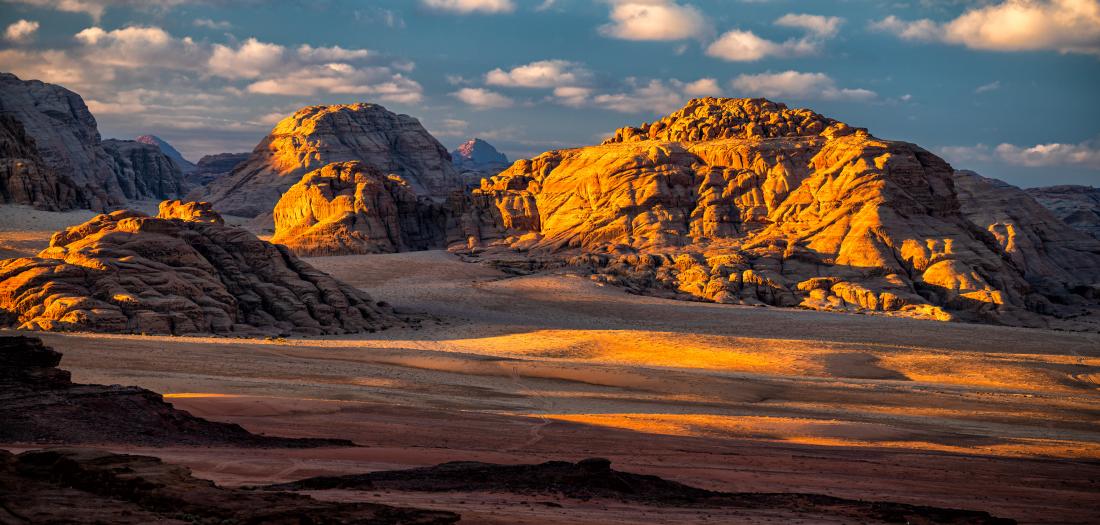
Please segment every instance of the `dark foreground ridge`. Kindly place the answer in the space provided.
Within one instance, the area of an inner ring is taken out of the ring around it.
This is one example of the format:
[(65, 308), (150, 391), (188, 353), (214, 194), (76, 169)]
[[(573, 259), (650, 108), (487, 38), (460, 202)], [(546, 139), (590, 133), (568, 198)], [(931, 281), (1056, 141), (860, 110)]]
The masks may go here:
[(214, 422), (196, 417), (165, 402), (160, 394), (135, 386), (73, 384), (68, 371), (57, 368), (63, 355), (44, 345), (39, 338), (22, 336), (0, 336), (0, 443), (50, 443), (54, 444), (119, 443), (147, 445), (175, 445), (301, 448), (327, 446), (355, 446), (351, 441), (334, 439), (307, 439), (272, 437), (253, 434), (236, 424)]
[(573, 499), (607, 498), (657, 506), (677, 506), (699, 508), (738, 507), (748, 509), (780, 508), (809, 516), (845, 517), (857, 522), (893, 523), (1014, 524), (1014, 520), (993, 517), (986, 512), (948, 509), (888, 502), (867, 502), (813, 494), (785, 493), (729, 493), (704, 490), (654, 476), (615, 471), (607, 459), (588, 459), (576, 463), (554, 461), (533, 465), (504, 465), (474, 462), (452, 462), (431, 467), (343, 476), (322, 476), (266, 487), (270, 490), (321, 490), (332, 489), (449, 492), (499, 491), (521, 494), (555, 493)]
[(46, 449), (14, 455), (0, 449), (0, 523), (135, 524), (305, 524), (440, 525), (456, 523), (460, 516), (450, 512), (402, 508), (370, 503), (337, 503), (321, 502), (307, 496), (282, 492), (259, 493), (218, 487), (213, 482), (193, 477), (187, 468), (164, 463), (155, 457), (117, 454), (94, 450)]

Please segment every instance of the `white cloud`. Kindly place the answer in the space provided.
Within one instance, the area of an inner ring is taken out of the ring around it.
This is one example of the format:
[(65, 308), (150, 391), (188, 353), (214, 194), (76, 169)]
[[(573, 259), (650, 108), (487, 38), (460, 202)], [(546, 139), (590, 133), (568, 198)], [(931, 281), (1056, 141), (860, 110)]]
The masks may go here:
[(229, 30), (233, 25), (227, 21), (218, 21), (208, 18), (201, 18), (193, 20), (193, 25), (197, 27), (202, 27), (214, 30)]
[(829, 17), (817, 15), (801, 14), (795, 14), (791, 13), (783, 16), (776, 20), (774, 24), (785, 27), (800, 28), (819, 38), (825, 39), (835, 37), (838, 33), (844, 19), (839, 17)]
[(802, 14), (787, 14), (776, 20), (775, 25), (803, 30), (806, 34), (800, 38), (794, 38), (778, 42), (763, 38), (750, 31), (735, 29), (726, 32), (708, 46), (705, 52), (710, 56), (728, 61), (741, 62), (756, 61), (770, 57), (791, 57), (812, 56), (820, 53), (825, 42), (837, 35), (844, 18)]
[(20, 19), (7, 27), (4, 33), (4, 38), (9, 41), (17, 43), (24, 43), (32, 40), (40, 25), (38, 21), (29, 21), (24, 19)]
[(1100, 55), (1100, 0), (1006, 0), (1002, 2), (972, 7), (956, 18), (942, 24), (926, 19), (906, 21), (891, 16), (872, 24), (872, 29), (894, 33), (905, 40), (936, 41), (964, 46), (973, 49), (1000, 51), (1021, 51), (1054, 50), (1064, 53), (1082, 53)]
[(556, 101), (561, 104), (572, 107), (582, 107), (588, 103), (589, 98), (593, 92), (591, 88), (572, 86), (562, 86), (554, 89), (553, 96)]
[(981, 94), (993, 91), (1000, 89), (1001, 85), (1000, 81), (993, 81), (993, 82), (979, 86), (973, 91), (977, 94)]
[(493, 91), (481, 88), (464, 88), (450, 94), (463, 102), (477, 109), (503, 108), (512, 106), (514, 102), (511, 98)]
[(1100, 140), (1091, 140), (1075, 144), (1057, 143), (1038, 144), (1031, 146), (1021, 146), (1005, 143), (992, 148), (984, 144), (973, 146), (952, 146), (941, 148), (940, 152), (951, 162), (962, 164), (969, 162), (996, 162), (1018, 166), (1037, 167), (1079, 166), (1094, 169), (1100, 169)]
[(486, 84), (507, 87), (546, 88), (562, 86), (573, 86), (586, 83), (593, 74), (578, 63), (562, 60), (543, 60), (516, 67), (508, 71), (498, 68), (488, 72), (485, 76)]
[(38, 7), (51, 8), (57, 11), (88, 14), (97, 24), (108, 7), (122, 6), (148, 10), (153, 9), (168, 9), (178, 5), (195, 1), (193, 0), (159, 0), (155, 1), (145, 0), (2, 0), (9, 3), (18, 3)]
[(515, 10), (515, 5), (512, 0), (420, 0), (422, 5), (431, 9), (463, 14), (476, 13), (508, 13)]
[(99, 27), (86, 28), (75, 35), (75, 39), (82, 47), (76, 51), (80, 55), (80, 59), (96, 65), (129, 68), (184, 69), (191, 70), (196, 69), (204, 60), (204, 53), (200, 46), (188, 37), (180, 39), (174, 37), (159, 27), (147, 26), (130, 26), (124, 28), (107, 31)]
[(611, 21), (599, 28), (600, 33), (609, 37), (628, 40), (672, 41), (710, 36), (711, 27), (703, 13), (693, 5), (683, 5), (671, 0), (613, 0), (610, 15)]
[(209, 71), (213, 74), (227, 78), (256, 78), (265, 72), (275, 68), (284, 62), (285, 47), (277, 44), (261, 42), (255, 38), (250, 38), (236, 48), (216, 43), (208, 62)]
[(733, 87), (744, 94), (779, 99), (787, 99), (810, 100), (814, 99), (835, 100), (870, 100), (877, 97), (876, 93), (867, 89), (839, 88), (834, 80), (824, 73), (805, 73), (791, 70), (777, 73), (743, 74), (735, 78), (732, 82)]
[(339, 46), (327, 47), (314, 47), (307, 44), (302, 44), (297, 50), (298, 56), (304, 60), (314, 62), (323, 62), (346, 61), (368, 58), (372, 55), (371, 51), (364, 49), (346, 49)]
[(706, 78), (691, 82), (685, 82), (675, 79), (666, 80), (654, 79), (645, 82), (627, 78), (629, 89), (622, 92), (597, 95), (592, 100), (591, 106), (627, 113), (668, 113), (680, 108), (691, 98), (704, 95), (719, 95), (717, 83), (711, 79)]

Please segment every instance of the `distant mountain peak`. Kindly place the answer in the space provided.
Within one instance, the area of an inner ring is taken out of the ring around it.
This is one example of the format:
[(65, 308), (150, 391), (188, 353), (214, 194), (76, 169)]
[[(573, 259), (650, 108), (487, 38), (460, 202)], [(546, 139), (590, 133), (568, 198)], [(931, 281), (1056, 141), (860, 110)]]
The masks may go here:
[(137, 136), (134, 140), (141, 143), (152, 145), (158, 147), (160, 151), (177, 163), (183, 172), (187, 173), (195, 169), (195, 165), (183, 157), (181, 153), (170, 144), (157, 136), (150, 134)]
[(459, 145), (451, 154), (455, 164), (459, 166), (468, 167), (475, 167), (496, 164), (508, 164), (508, 158), (489, 143), (479, 138), (473, 138)]

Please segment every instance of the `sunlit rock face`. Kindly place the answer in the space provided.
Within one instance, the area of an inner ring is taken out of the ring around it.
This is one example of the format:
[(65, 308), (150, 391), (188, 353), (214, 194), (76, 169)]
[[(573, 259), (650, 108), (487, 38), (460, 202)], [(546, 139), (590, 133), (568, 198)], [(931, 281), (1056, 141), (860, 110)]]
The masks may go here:
[[(550, 152), (518, 162), (474, 191), (473, 200), (487, 221), (507, 230), (503, 244), (539, 256), (566, 256), (610, 281), (641, 289), (661, 288), (717, 302), (809, 307), (815, 309), (886, 312), (939, 319), (964, 317), (1015, 323), (1041, 323), (1033, 313), (1072, 313), (1093, 293), (1073, 284), (1096, 283), (1097, 255), (1090, 246), (1072, 246), (1053, 259), (1045, 249), (1022, 249), (999, 242), (988, 226), (975, 224), (962, 208), (953, 170), (944, 160), (913, 144), (878, 139), (865, 131), (808, 111), (763, 99), (694, 99), (680, 110), (652, 124), (622, 128), (602, 145)], [(1021, 267), (1012, 258), (1040, 258)], [(1070, 252), (1086, 261), (1069, 263)], [(1051, 225), (1053, 235), (1067, 234)]]
[(201, 196), (222, 213), (250, 217), (270, 213), (283, 194), (306, 174), (333, 162), (360, 161), (384, 174), (400, 176), (415, 194), (441, 202), (463, 188), (463, 184), (445, 148), (413, 117), (393, 113), (374, 103), (306, 107), (278, 123), (269, 135), (262, 140), (246, 162), (236, 167), (231, 174), (211, 182)]
[(320, 255), (386, 253), (437, 248), (444, 248), (448, 240), (448, 229), (454, 229), (453, 216), (447, 208), (429, 198), (417, 194), (407, 180), (395, 174), (386, 174), (360, 161), (331, 163), (308, 173), (285, 193), (275, 207), (274, 214), (276, 233), (272, 241), (286, 246), (299, 255)]
[(195, 333), (250, 334), (335, 334), (377, 330), (397, 322), (389, 310), (376, 306), (367, 295), (309, 266), (282, 247), (263, 241), (243, 229), (225, 226), (201, 203), (189, 210), (181, 208), (181, 203), (170, 203), (161, 207), (162, 217), (155, 218), (124, 210), (102, 215), (53, 235), (50, 246), (35, 257), (0, 261), (0, 321), (14, 328), (33, 330), (85, 330), (103, 332), (177, 334)]
[[(141, 145), (132, 141), (101, 141), (96, 121), (79, 95), (62, 87), (33, 80), (24, 81), (11, 74), (0, 73), (0, 117), (7, 119), (4, 143), (21, 143), (18, 147), (5, 147), (0, 162), (4, 165), (16, 164), (27, 158), (41, 164), (33, 169), (18, 168), (17, 185), (21, 189), (9, 192), (11, 201), (51, 209), (85, 208), (103, 210), (126, 203), (128, 199), (163, 198), (177, 195), (182, 183), (182, 175), (158, 149)], [(10, 121), (16, 121), (23, 131), (17, 131)], [(4, 185), (11, 188), (12, 184), (5, 180)], [(24, 156), (8, 157), (9, 153)]]
[(1077, 229), (1085, 232), (1100, 240), (1100, 188), (1088, 186), (1066, 185), (1034, 188), (1025, 190), (1034, 198), (1064, 222)]

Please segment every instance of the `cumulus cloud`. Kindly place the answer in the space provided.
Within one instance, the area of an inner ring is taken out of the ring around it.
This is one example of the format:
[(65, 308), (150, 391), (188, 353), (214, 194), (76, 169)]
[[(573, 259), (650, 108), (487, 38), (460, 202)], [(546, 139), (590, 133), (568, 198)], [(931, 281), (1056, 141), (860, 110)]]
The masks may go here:
[(17, 43), (25, 43), (32, 40), (40, 25), (37, 21), (29, 21), (24, 19), (20, 19), (7, 27), (4, 33), (4, 38), (9, 41)]
[(940, 152), (950, 161), (961, 164), (969, 162), (997, 162), (1019, 166), (1039, 167), (1078, 166), (1094, 169), (1100, 169), (1100, 140), (1095, 139), (1075, 144), (1059, 143), (1038, 144), (1031, 146), (1021, 146), (1005, 143), (992, 147), (982, 144), (974, 146), (952, 146), (941, 148)]
[(655, 41), (670, 41), (704, 37), (711, 33), (711, 27), (703, 13), (696, 7), (686, 4), (682, 5), (672, 0), (612, 0), (610, 22), (599, 28), (600, 33), (609, 37), (626, 40)]
[(858, 88), (840, 88), (831, 77), (823, 73), (809, 73), (790, 70), (777, 73), (768, 72), (759, 74), (742, 74), (731, 81), (734, 89), (744, 94), (779, 99), (814, 100), (841, 100), (864, 101), (876, 98), (877, 94), (870, 90)]
[(489, 90), (481, 88), (464, 88), (450, 94), (459, 100), (477, 109), (505, 108), (514, 105), (514, 101), (510, 98), (502, 94)]
[(645, 81), (630, 78), (626, 81), (628, 89), (618, 92), (597, 95), (592, 98), (591, 106), (626, 113), (669, 113), (681, 107), (691, 98), (699, 96), (717, 96), (721, 94), (716, 81), (706, 78), (691, 82), (685, 82), (675, 79), (666, 80), (656, 79)]
[(1006, 0), (1002, 2), (972, 7), (953, 20), (941, 23), (926, 19), (908, 21), (892, 16), (872, 23), (871, 29), (893, 33), (906, 40), (945, 43), (964, 46), (973, 49), (1000, 51), (1026, 51), (1053, 50), (1065, 53), (1082, 53), (1100, 55), (1100, 0)]
[(842, 18), (793, 13), (782, 16), (774, 22), (777, 26), (800, 29), (805, 32), (804, 36), (779, 42), (766, 39), (750, 31), (735, 29), (725, 32), (707, 47), (706, 52), (709, 56), (735, 62), (749, 62), (771, 57), (789, 57), (812, 56), (820, 53), (825, 41), (836, 36), (844, 21)]
[(591, 72), (578, 63), (562, 60), (543, 60), (512, 68), (508, 71), (498, 68), (488, 72), (485, 76), (486, 84), (505, 87), (547, 88), (563, 86), (574, 86), (586, 83), (592, 76)]
[(420, 0), (422, 5), (430, 9), (463, 14), (478, 13), (507, 13), (515, 10), (515, 3), (511, 0)]
[(8, 3), (16, 3), (38, 7), (49, 8), (64, 12), (81, 13), (89, 15), (97, 24), (107, 9), (111, 7), (121, 6), (142, 9), (167, 9), (196, 0), (158, 0), (154, 1), (146, 0), (1, 0)]

